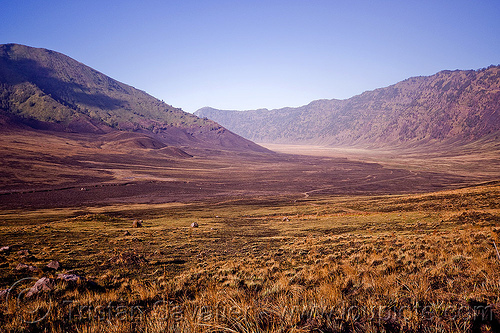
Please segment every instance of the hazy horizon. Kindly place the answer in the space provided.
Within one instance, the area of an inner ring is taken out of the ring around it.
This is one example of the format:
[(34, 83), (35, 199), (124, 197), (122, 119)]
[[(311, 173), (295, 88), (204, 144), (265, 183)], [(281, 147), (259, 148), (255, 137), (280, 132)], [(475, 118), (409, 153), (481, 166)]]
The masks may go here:
[(293, 1), (252, 2), (214, 1), (153, 2), (139, 3), (124, 1), (69, 3), (27, 1), (4, 4), (0, 17), (3, 23), (0, 44), (15, 43), (50, 49), (67, 55), (118, 80), (133, 86), (186, 111), (193, 112), (202, 107), (240, 110), (304, 105), (316, 99), (345, 99), (366, 91), (390, 85), (412, 76), (431, 75), (442, 70), (477, 69), (500, 63), (500, 22), (500, 3), (489, 1), (479, 3), (459, 2), (422, 2), (409, 4), (390, 1), (374, 4), (369, 2)]

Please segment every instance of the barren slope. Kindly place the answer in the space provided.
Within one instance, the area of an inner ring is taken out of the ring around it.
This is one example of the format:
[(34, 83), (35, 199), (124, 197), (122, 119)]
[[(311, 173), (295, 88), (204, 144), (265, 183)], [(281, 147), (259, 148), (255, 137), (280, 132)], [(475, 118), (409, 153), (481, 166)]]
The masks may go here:
[(276, 110), (228, 111), (205, 108), (199, 110), (194, 114), (214, 120), (238, 134), (257, 142), (377, 147), (394, 147), (439, 146), (445, 149), (448, 145), (459, 146), (469, 144), (480, 140), (497, 143), (500, 136), (500, 66), (491, 66), (487, 69), (464, 71), (443, 71), (428, 77), (414, 77), (388, 87), (366, 92), (346, 100), (318, 100), (297, 108), (285, 108)]

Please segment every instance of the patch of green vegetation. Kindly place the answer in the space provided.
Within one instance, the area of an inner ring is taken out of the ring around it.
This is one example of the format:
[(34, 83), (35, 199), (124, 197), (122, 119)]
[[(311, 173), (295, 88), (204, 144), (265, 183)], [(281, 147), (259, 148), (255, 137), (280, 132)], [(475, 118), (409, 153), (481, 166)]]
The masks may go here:
[(112, 79), (62, 54), (48, 50), (12, 44), (0, 45), (0, 74), (0, 94), (4, 111), (29, 119), (66, 125), (76, 120), (90, 118), (95, 121), (117, 129), (131, 130), (142, 128), (154, 131), (164, 130), (170, 126), (184, 128), (196, 128), (215, 125), (212, 121), (204, 120), (169, 105), (141, 91)]

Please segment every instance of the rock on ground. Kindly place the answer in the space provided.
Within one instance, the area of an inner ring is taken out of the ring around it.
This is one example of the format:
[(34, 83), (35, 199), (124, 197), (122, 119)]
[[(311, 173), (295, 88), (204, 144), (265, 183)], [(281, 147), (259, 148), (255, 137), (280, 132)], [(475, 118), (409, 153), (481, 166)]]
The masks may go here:
[(55, 260), (51, 261), (49, 264), (48, 263), (46, 267), (50, 269), (57, 270), (61, 267), (61, 266), (59, 262)]
[(0, 290), (0, 301), (3, 301), (7, 299), (7, 295), (9, 294), (10, 290), (11, 289), (6, 289), (4, 290)]
[(25, 250), (27, 249), (18, 251), (18, 254), (22, 256), (28, 256), (30, 255), (29, 250)]
[(58, 280), (60, 280), (72, 283), (78, 283), (79, 281), (83, 281), (86, 279), (76, 274), (58, 274), (57, 277)]
[(54, 280), (50, 278), (44, 277), (43, 277), (38, 280), (37, 281), (33, 287), (27, 292), (26, 297), (30, 297), (37, 294), (41, 292), (50, 291), (54, 289)]
[(20, 263), (16, 266), (15, 270), (20, 271), (24, 271), (24, 270), (32, 272), (36, 272), (39, 269), (33, 266), (21, 263)]

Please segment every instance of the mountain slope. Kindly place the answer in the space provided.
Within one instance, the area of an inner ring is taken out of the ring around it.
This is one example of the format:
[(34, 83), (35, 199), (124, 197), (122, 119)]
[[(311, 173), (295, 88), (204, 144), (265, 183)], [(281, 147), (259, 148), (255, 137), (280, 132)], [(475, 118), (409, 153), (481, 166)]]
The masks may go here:
[(197, 111), (196, 115), (214, 120), (238, 134), (257, 142), (278, 143), (302, 143), (313, 144), (382, 147), (387, 146), (412, 146), (442, 144), (464, 145), (480, 140), (498, 141), (500, 134), (500, 66), (492, 66), (476, 71), (443, 71), (428, 77), (416, 77), (408, 79), (391, 86), (370, 91), (346, 100), (318, 100), (299, 108), (286, 108), (274, 110), (229, 111), (204, 108)]
[(216, 148), (263, 151), (263, 148), (238, 136), (212, 121), (204, 120), (169, 105), (139, 90), (110, 78), (105, 75), (62, 54), (49, 50), (14, 44), (0, 45), (0, 119), (0, 124), (18, 125), (23, 124), (36, 128), (70, 132), (89, 133), (106, 133), (116, 131), (132, 131), (150, 135), (168, 145), (187, 146), (198, 145)]

